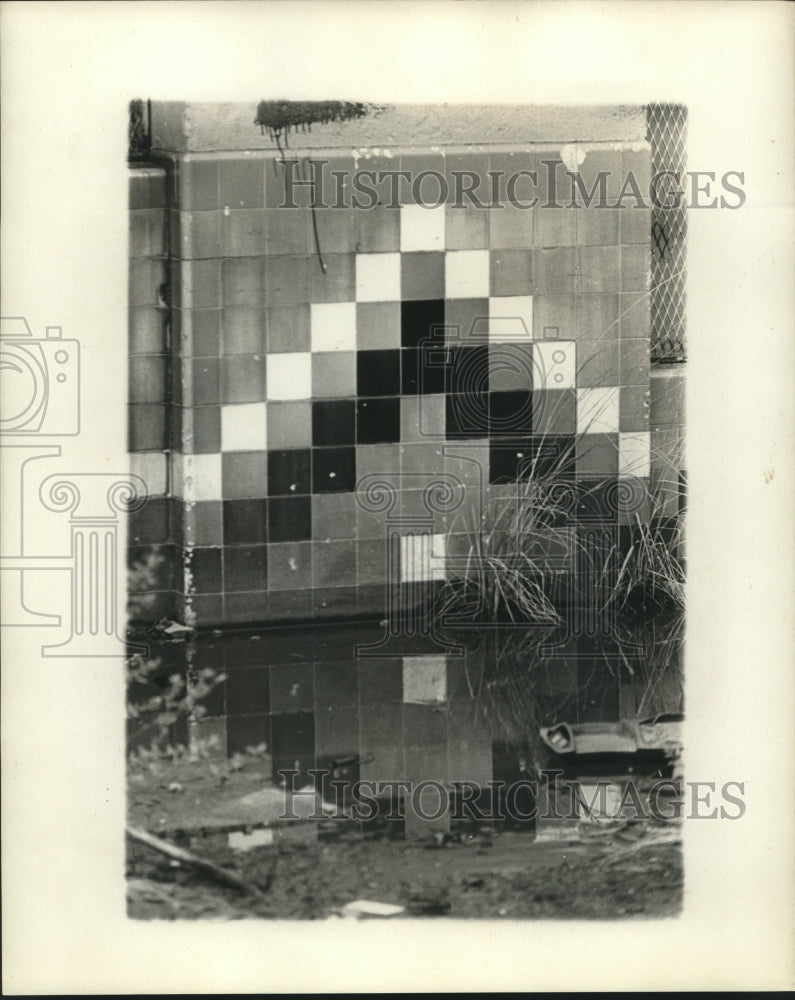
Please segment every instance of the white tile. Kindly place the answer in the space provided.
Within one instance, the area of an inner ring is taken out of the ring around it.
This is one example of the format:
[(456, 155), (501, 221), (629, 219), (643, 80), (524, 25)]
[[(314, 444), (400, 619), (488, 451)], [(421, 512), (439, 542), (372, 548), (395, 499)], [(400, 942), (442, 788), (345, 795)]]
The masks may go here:
[(130, 469), (131, 473), (141, 478), (145, 484), (148, 496), (157, 496), (165, 494), (167, 485), (167, 456), (162, 452), (140, 452), (131, 454), (130, 461)]
[(306, 399), (311, 397), (311, 354), (306, 352), (270, 354), (267, 359), (266, 379), (267, 387), (266, 395), (268, 400)]
[(490, 297), (489, 302), (489, 339), (493, 341), (502, 341), (531, 340), (533, 327), (533, 301), (532, 296), (506, 296), (502, 297)]
[(457, 251), (448, 252), (445, 257), (445, 293), (447, 298), (486, 298), (489, 294), (489, 282), (490, 258), (489, 251), (483, 250)]
[(577, 433), (617, 433), (619, 424), (619, 391), (617, 387), (578, 389), (577, 394)]
[(220, 453), (211, 454), (187, 455), (182, 456), (182, 499), (191, 502), (218, 500), (222, 500), (222, 457)]
[(372, 302), (399, 301), (401, 297), (401, 266), (399, 253), (356, 254), (356, 302)]
[(558, 389), (567, 389), (574, 388), (576, 384), (576, 345), (574, 341), (538, 341), (533, 344), (534, 378), (535, 388)]
[(446, 539), (444, 535), (432, 535), (422, 534), (401, 537), (401, 578), (403, 582), (410, 582), (446, 579)]
[(415, 656), (403, 658), (403, 703), (433, 704), (447, 700), (447, 665), (445, 656)]
[(426, 208), (420, 205), (403, 205), (401, 209), (401, 250), (405, 252), (433, 250), (439, 251), (445, 248), (445, 205), (432, 208)]
[(618, 443), (619, 457), (619, 475), (646, 478), (650, 473), (650, 432), (637, 432), (635, 433), (619, 433)]
[(311, 352), (352, 351), (356, 349), (356, 302), (342, 302), (340, 303), (311, 304)]
[(264, 450), (267, 446), (266, 419), (266, 403), (233, 404), (223, 405), (221, 409), (221, 442), (222, 452)]

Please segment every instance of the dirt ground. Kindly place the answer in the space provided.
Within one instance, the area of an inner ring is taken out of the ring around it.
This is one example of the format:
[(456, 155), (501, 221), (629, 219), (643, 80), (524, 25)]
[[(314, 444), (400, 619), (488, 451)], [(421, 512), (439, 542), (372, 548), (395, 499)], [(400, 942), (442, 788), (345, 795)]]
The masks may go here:
[[(272, 843), (244, 851), (229, 846), (228, 831), (248, 818), (253, 796), (258, 809), (269, 806), (274, 789), (263, 788), (264, 762), (254, 759), (235, 769), (209, 768), (206, 761), (182, 762), (178, 767), (133, 769), (130, 775), (129, 824), (164, 836), (233, 873), (257, 891), (251, 895), (225, 886), (185, 863), (176, 863), (144, 845), (128, 843), (128, 915), (138, 919), (333, 919), (346, 904), (361, 899), (405, 907), (397, 917), (610, 919), (674, 917), (681, 909), (683, 877), (679, 844), (655, 841), (625, 828), (572, 842), (537, 840), (532, 833), (495, 830), (413, 841), (364, 834), (343, 822), (301, 822), (272, 829)], [(202, 826), (203, 836), (177, 833)]]

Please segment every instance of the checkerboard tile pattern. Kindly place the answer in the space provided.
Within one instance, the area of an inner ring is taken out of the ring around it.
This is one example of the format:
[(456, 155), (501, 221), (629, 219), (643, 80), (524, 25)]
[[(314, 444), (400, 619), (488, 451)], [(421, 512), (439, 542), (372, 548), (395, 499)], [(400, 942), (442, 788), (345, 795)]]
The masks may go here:
[[(170, 450), (167, 491), (177, 504), (204, 517), (197, 539), (209, 539), (191, 574), (191, 592), (224, 621), (278, 616), (282, 604), (272, 594), (308, 592), (293, 607), (309, 615), (317, 608), (313, 592), (354, 591), (374, 574), (361, 552), (387, 535), (383, 520), (361, 511), (359, 481), (369, 472), (389, 473), (401, 495), (415, 493), (455, 462), (450, 456), (465, 448), (480, 472), (465, 501), (471, 507), (495, 488), (516, 483), (532, 468), (588, 483), (601, 476), (646, 480), (650, 468), (648, 416), (633, 402), (648, 376), (648, 324), (638, 319), (644, 308), (621, 300), (644, 289), (624, 287), (613, 273), (616, 260), (639, 286), (649, 253), (642, 243), (619, 244), (620, 227), (603, 224), (586, 212), (484, 210), (405, 203), (390, 209), (386, 198), (375, 209), (278, 209), (280, 166), (266, 156), (238, 158), (206, 154), (178, 163), (176, 196), (158, 209), (171, 228), (171, 257), (149, 235), (134, 246), (131, 267), (131, 451), (165, 492), (164, 449)], [(457, 544), (432, 526), (425, 535), (402, 542), (400, 576), (404, 584), (446, 577), (446, 547)], [(158, 291), (171, 275), (172, 353), (158, 339), (154, 318)], [(445, 154), (414, 152), (398, 158), (402, 168), (437, 169)], [(485, 176), (506, 154), (474, 153), (464, 158)], [(620, 174), (622, 151), (618, 148), (601, 154)], [(514, 157), (530, 170), (537, 154), (530, 150)], [(353, 170), (353, 160), (338, 157), (333, 168)], [(176, 546), (192, 540), (175, 534)]]

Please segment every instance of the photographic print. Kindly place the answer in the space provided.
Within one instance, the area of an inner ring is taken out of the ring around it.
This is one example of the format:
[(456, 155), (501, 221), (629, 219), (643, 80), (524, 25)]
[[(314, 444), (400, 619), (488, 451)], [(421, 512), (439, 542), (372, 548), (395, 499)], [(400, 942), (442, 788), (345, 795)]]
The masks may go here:
[[(135, 917), (248, 916), (321, 919), (330, 915), (512, 918), (672, 916), (681, 908), (682, 751), (686, 477), (684, 450), (687, 110), (676, 103), (635, 106), (377, 106), (369, 103), (276, 101), (224, 106), (135, 100), (130, 104), (130, 441), (132, 473), (146, 501), (130, 514), (131, 638), (149, 650), (130, 659), (128, 751), (130, 869), (129, 912)], [(177, 847), (198, 857), (174, 867)], [(223, 887), (208, 882), (209, 858)]]
[(788, 988), (792, 984), (791, 652), (792, 644), (792, 123), (785, 108), (792, 68), (790, 9), (776, 4), (295, 3), (2, 4), (2, 289), (0, 363), (4, 992), (23, 994), (450, 991)]

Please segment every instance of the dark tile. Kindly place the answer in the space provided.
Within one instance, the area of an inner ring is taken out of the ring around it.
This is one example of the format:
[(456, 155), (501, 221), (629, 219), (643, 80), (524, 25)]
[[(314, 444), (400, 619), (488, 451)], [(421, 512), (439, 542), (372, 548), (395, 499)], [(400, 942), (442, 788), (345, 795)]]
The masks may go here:
[[(285, 613), (290, 610), (308, 613), (311, 607), (311, 596), (307, 592), (312, 586), (312, 544), (308, 542), (273, 543), (269, 547), (269, 591), (292, 591), (302, 596), (285, 597), (282, 602)], [(275, 611), (279, 604), (271, 599), (271, 609)]]
[(214, 159), (201, 160), (183, 159), (178, 165), (178, 181), (179, 203), (180, 207), (187, 210), (204, 209), (219, 208), (218, 170), (218, 162)]
[(488, 393), (484, 392), (480, 394), (447, 394), (446, 399), (446, 412), (445, 416), (446, 436), (447, 440), (456, 439), (482, 438), (489, 436), (489, 406)]
[(362, 396), (391, 396), (398, 395), (400, 391), (400, 352), (396, 350), (367, 350), (358, 352), (356, 357), (357, 367), (357, 395)]
[(186, 519), (185, 530), (185, 540), (197, 546), (220, 546), (223, 542), (222, 502), (218, 501), (203, 501), (192, 504)]
[(600, 475), (592, 478), (586, 477), (578, 477), (577, 490), (577, 518), (585, 524), (596, 523), (617, 524), (617, 512), (615, 487), (617, 481), (615, 476), (604, 477)]
[(359, 728), (358, 705), (346, 705), (320, 709), (315, 714), (315, 747), (318, 754), (348, 755), (358, 750), (358, 732)]
[(445, 745), (447, 740), (447, 724), (446, 713), (436, 710), (431, 705), (405, 704), (403, 708), (403, 725), (404, 743), (406, 747)]
[(162, 356), (150, 355), (129, 358), (129, 402), (134, 403), (155, 403), (166, 400), (166, 358)]
[(334, 618), (345, 617), (350, 619), (357, 614), (358, 606), (358, 595), (356, 586), (334, 586), (330, 587), (312, 588), (312, 615), (318, 618)]
[(267, 714), (270, 710), (270, 703), (269, 678), (270, 670), (267, 666), (252, 669), (231, 671), (227, 674), (226, 687), (226, 710), (229, 715)]
[(245, 592), (254, 591), (263, 591), (267, 589), (267, 545), (250, 545), (243, 547), (225, 547), (223, 558), (224, 590)]
[(260, 306), (264, 299), (264, 274), (263, 263), (260, 258), (234, 258), (222, 261), (222, 290), (224, 307), (237, 306)]
[(532, 396), (526, 391), (509, 391), (507, 392), (490, 392), (489, 397), (489, 432), (491, 437), (522, 437), (532, 434), (533, 428), (533, 415)]
[(292, 305), (268, 307), (265, 311), (267, 349), (269, 353), (288, 353), (310, 351), (310, 311), (308, 303), (297, 303)]
[(317, 494), (312, 497), (312, 527), (313, 537), (320, 540), (333, 538), (344, 539), (353, 539), (356, 534), (356, 498), (351, 492), (342, 494)]
[(578, 292), (578, 272), (577, 249), (572, 246), (539, 249), (533, 252), (533, 286), (535, 293), (543, 295), (560, 295)]
[(354, 254), (324, 253), (320, 255), (310, 256), (308, 269), (310, 301), (314, 303), (349, 302), (355, 300), (355, 287)]
[(271, 753), (274, 758), (283, 757), (314, 757), (315, 745), (315, 720), (312, 712), (279, 712), (271, 715), (271, 736), (272, 746)]
[[(445, 303), (443, 297), (414, 301), (405, 301), (401, 303), (401, 347), (417, 347), (421, 342), (430, 340), (443, 342), (443, 333), (438, 328), (443, 327), (445, 320)], [(421, 254), (416, 256), (437, 256)]]
[(271, 305), (283, 305), (309, 302), (308, 269), (307, 258), (303, 256), (292, 256), (290, 257), (270, 257), (266, 259), (265, 272), (267, 302)]
[(221, 320), (222, 328), (221, 336), (224, 355), (247, 355), (258, 354), (263, 351), (265, 342), (265, 324), (263, 310), (255, 306), (224, 307)]
[(180, 300), (173, 303), (184, 308), (202, 309), (221, 308), (221, 291), (220, 264), (217, 259), (181, 262), (179, 273), (182, 281), (175, 293), (173, 277), (171, 290), (172, 298), (176, 294)]
[(191, 329), (191, 353), (194, 358), (207, 357), (217, 357), (221, 354), (220, 342), (221, 344), (220, 323), (221, 311), (217, 309), (210, 309), (206, 310), (189, 310)]
[(264, 207), (264, 171), (265, 161), (260, 158), (248, 157), (239, 159), (220, 160), (218, 164), (220, 205), (232, 208), (246, 208), (255, 209)]
[(533, 414), (533, 427), (534, 433), (541, 436), (548, 435), (573, 435), (576, 430), (576, 411), (577, 407), (576, 390), (572, 389), (539, 389), (532, 392)]
[(405, 395), (423, 394), (424, 395), (444, 392), (447, 367), (446, 362), (449, 355), (442, 345), (425, 344), (418, 348), (404, 348), (401, 352), (401, 392)]
[(283, 497), (271, 497), (268, 502), (268, 538), (270, 542), (282, 542), (307, 540), (312, 537), (312, 517), (311, 496), (285, 496)]
[(168, 523), (168, 500), (164, 497), (149, 497), (140, 509), (132, 511), (128, 514), (128, 540), (130, 544), (141, 544), (163, 542), (167, 541), (169, 536)]
[(618, 437), (614, 434), (586, 434), (578, 436), (576, 448), (576, 468), (577, 476), (616, 476), (618, 472)]
[(267, 540), (267, 501), (263, 499), (236, 499), (223, 501), (223, 518), (224, 546), (263, 543)]
[(356, 303), (357, 346), (358, 350), (371, 350), (394, 349), (400, 347), (401, 329), (400, 318), (401, 304), (397, 302), (382, 302), (378, 303)]
[(262, 452), (237, 452), (222, 454), (223, 500), (260, 498), (267, 495), (267, 454)]
[(359, 691), (360, 705), (375, 704), (402, 703), (403, 692), (402, 665), (402, 659), (383, 659), (367, 660), (363, 659), (358, 661)]
[(192, 412), (193, 426), (193, 435), (192, 444), (193, 452), (197, 454), (210, 454), (220, 452), (221, 448), (221, 425), (220, 406), (202, 406), (194, 407)]
[(351, 447), (342, 448), (312, 448), (312, 493), (329, 493), (352, 492), (354, 488), (356, 479), (356, 457), (355, 448)]
[(445, 254), (440, 252), (405, 253), (401, 255), (401, 295), (404, 305), (409, 300), (443, 300), (445, 288)]
[[(403, 744), (403, 706), (398, 699), (387, 702), (362, 699), (359, 714), (359, 736), (362, 753), (370, 753), (380, 748), (392, 746), (402, 748)], [(382, 780), (389, 780), (401, 776), (392, 774), (384, 776)], [(402, 695), (402, 665), (401, 668), (401, 697)]]
[(166, 350), (166, 340), (165, 317), (163, 311), (152, 307), (130, 308), (129, 315), (129, 350), (131, 355), (164, 354)]
[(339, 660), (335, 661), (315, 664), (315, 704), (317, 708), (330, 707), (334, 705), (357, 705), (359, 700), (359, 677), (356, 660)]
[(317, 401), (312, 403), (312, 444), (316, 446), (337, 445), (350, 445), (354, 443), (356, 435), (356, 413), (354, 399), (340, 399), (339, 400)]
[(275, 665), (270, 668), (270, 694), (271, 712), (280, 713), (312, 712), (314, 703), (314, 675), (312, 663), (293, 662), (295, 663)]
[[(400, 209), (377, 204), (369, 208), (362, 207), (354, 210), (354, 224), (355, 248), (357, 253), (372, 252), (397, 252), (400, 248)], [(369, 196), (362, 195), (360, 200), (363, 205), (369, 202)], [(365, 182), (369, 183), (369, 178), (365, 178)]]
[(221, 402), (226, 403), (245, 403), (263, 401), (265, 394), (265, 365), (262, 358), (254, 355), (239, 355), (221, 358)]
[(190, 565), (192, 577), (193, 590), (198, 593), (221, 593), (222, 589), (221, 548), (196, 548), (192, 550)]
[(142, 451), (162, 450), (167, 447), (167, 438), (166, 407), (162, 404), (133, 404), (128, 407), (128, 432), (129, 450), (133, 452)]
[(218, 358), (202, 358), (183, 363), (183, 377), (189, 377), (191, 381), (191, 387), (185, 391), (190, 392), (189, 403), (196, 406), (217, 404), (221, 403), (220, 380), (220, 363)]
[(312, 442), (312, 403), (308, 400), (289, 400), (287, 401), (275, 401), (267, 403), (267, 437), (268, 447), (272, 450), (308, 448)]
[[(493, 296), (512, 295), (525, 295), (532, 294), (534, 287), (534, 261), (533, 252), (529, 250), (509, 249), (491, 250), (490, 257), (490, 291)], [(571, 291), (575, 290), (572, 283)]]
[(230, 716), (227, 721), (227, 752), (230, 756), (237, 753), (242, 754), (249, 748), (254, 748), (264, 744), (269, 747), (271, 742), (270, 727), (270, 719), (267, 714), (260, 715), (238, 715)]
[(356, 404), (356, 442), (369, 444), (395, 442), (400, 441), (400, 397), (377, 397), (368, 399), (363, 398), (358, 400)]
[(313, 545), (313, 585), (317, 588), (322, 588), (354, 585), (356, 581), (356, 549), (354, 540), (338, 541), (319, 541)]
[(449, 349), (449, 365), (447, 369), (445, 389), (449, 393), (471, 396), (487, 393), (490, 387), (490, 358), (488, 345), (467, 345)]
[(292, 449), (280, 451), (271, 451), (268, 455), (268, 491), (270, 496), (298, 494), (310, 494), (311, 472), (310, 451), (306, 449)]

